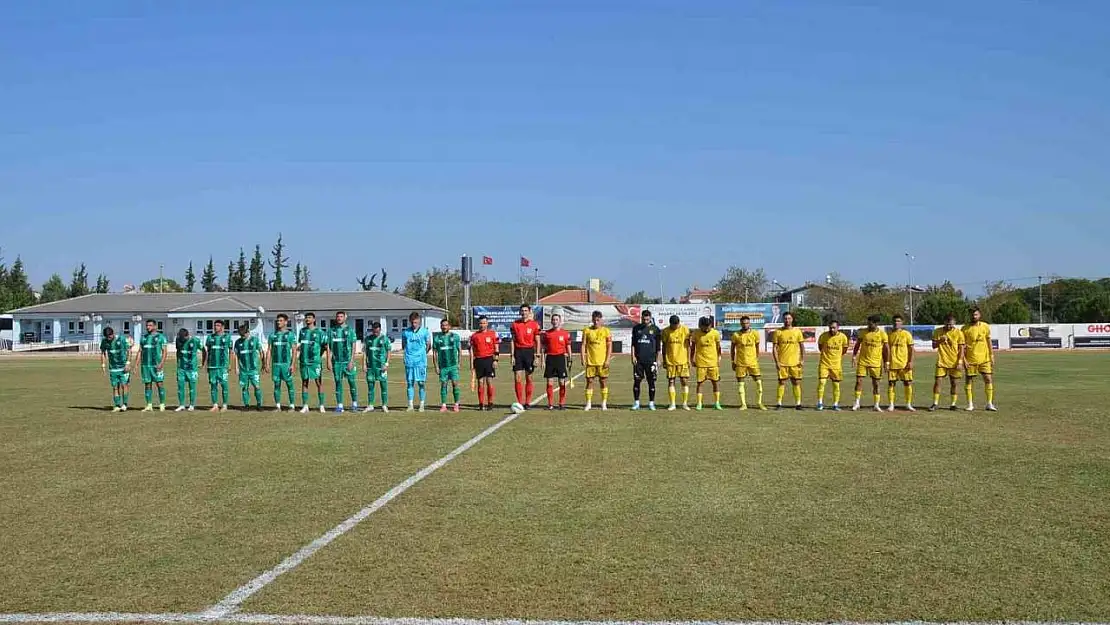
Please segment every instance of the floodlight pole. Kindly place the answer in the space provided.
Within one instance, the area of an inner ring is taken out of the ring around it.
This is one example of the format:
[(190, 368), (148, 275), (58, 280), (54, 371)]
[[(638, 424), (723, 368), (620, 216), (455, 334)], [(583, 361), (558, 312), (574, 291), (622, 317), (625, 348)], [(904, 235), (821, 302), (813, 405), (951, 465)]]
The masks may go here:
[(905, 253), (907, 261), (907, 291), (908, 295), (910, 326), (914, 325), (913, 287), (912, 266), (915, 257), (908, 252)]

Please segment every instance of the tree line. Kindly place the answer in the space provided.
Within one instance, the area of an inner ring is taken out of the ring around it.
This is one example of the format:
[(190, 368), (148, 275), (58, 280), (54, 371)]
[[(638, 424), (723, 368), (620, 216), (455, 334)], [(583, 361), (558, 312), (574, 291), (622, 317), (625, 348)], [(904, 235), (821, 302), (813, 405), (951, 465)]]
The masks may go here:
[[(463, 317), (463, 287), (460, 270), (446, 267), (433, 267), (425, 271), (413, 273), (395, 293), (431, 305), (447, 309), (449, 318), (456, 323)], [(533, 279), (525, 279), (515, 282), (508, 282), (488, 280), (479, 273), (474, 271), (471, 284), (471, 303), (476, 306), (517, 305), (535, 300), (538, 291), (539, 299), (566, 289), (581, 288), (571, 285), (549, 284)], [(603, 283), (602, 290), (611, 289), (613, 283)]]

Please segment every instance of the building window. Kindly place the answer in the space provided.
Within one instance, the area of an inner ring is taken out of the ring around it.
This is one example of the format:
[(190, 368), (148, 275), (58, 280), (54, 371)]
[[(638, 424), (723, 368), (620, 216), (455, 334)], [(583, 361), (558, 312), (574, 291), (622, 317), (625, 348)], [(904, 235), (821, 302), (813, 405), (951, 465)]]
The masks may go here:
[(198, 334), (202, 333), (205, 331), (204, 321), (200, 320), (196, 320), (196, 330)]
[(327, 319), (321, 319), (319, 323), (319, 327), (324, 330), (327, 330), (329, 326), (329, 320)]
[(407, 317), (406, 319), (402, 319), (402, 326), (403, 328), (407, 328), (409, 327), (409, 323)]
[(126, 334), (130, 334), (131, 325), (131, 321), (124, 321), (123, 324), (123, 333)]
[(392, 320), (392, 328), (395, 332), (398, 329), (399, 325), (399, 320), (395, 318), (393, 319)]
[(68, 333), (70, 334), (74, 334), (75, 330), (75, 322), (70, 321), (69, 323), (68, 321)]
[(77, 327), (78, 325), (78, 333), (80, 334), (84, 334), (85, 332), (85, 322), (78, 322)]
[[(162, 321), (156, 321), (156, 327), (158, 331), (158, 332), (162, 332), (164, 328), (164, 322)], [(84, 326), (83, 322), (81, 325), (82, 327), (82, 332), (83, 330), (83, 324)]]

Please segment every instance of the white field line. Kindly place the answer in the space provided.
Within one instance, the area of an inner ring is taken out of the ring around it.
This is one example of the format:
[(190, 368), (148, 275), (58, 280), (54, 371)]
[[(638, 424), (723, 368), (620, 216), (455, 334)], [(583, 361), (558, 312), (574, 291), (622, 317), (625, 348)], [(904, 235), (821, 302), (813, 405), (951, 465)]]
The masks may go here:
[[(283, 574), (297, 567), (318, 551), (349, 531), (394, 499), (502, 427), (518, 418), (520, 414), (509, 414), (501, 420), (464, 443), (443, 457), (422, 469), (391, 489), (372, 503), (285, 559), (275, 567), (261, 574), (249, 582), (233, 591), (219, 602), (203, 611), (202, 615), (209, 619), (225, 617), (237, 611), (244, 602)], [(533, 400), (530, 404), (535, 405), (544, 395)]]
[(891, 621), (881, 622), (847, 621), (605, 621), (571, 620), (441, 618), (402, 617), (291, 615), (259, 614), (232, 614), (216, 617), (207, 616), (203, 613), (58, 612), (54, 613), (26, 613), (0, 614), (0, 623), (17, 623), (21, 624), (70, 622), (87, 623), (137, 623), (142, 622), (165, 623), (235, 623), (252, 625), (1110, 625), (1110, 623), (1057, 621), (962, 621), (948, 622), (926, 621)]

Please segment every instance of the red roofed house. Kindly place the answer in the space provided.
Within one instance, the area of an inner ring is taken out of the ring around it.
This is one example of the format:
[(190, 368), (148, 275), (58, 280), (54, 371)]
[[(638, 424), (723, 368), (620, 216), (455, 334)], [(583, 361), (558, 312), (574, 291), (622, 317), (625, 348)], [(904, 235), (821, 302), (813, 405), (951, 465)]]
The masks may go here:
[(680, 303), (687, 304), (708, 304), (713, 302), (717, 294), (717, 289), (698, 289), (696, 285), (693, 288), (688, 290), (686, 294), (679, 299)]

